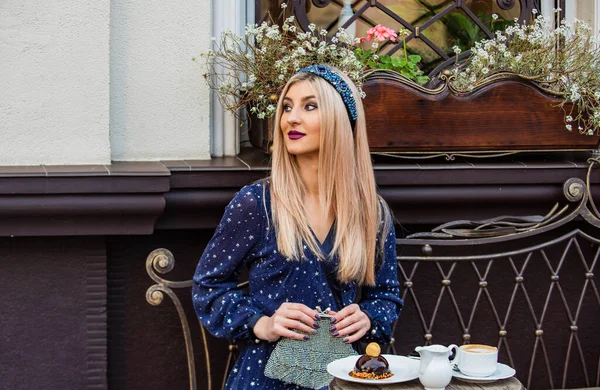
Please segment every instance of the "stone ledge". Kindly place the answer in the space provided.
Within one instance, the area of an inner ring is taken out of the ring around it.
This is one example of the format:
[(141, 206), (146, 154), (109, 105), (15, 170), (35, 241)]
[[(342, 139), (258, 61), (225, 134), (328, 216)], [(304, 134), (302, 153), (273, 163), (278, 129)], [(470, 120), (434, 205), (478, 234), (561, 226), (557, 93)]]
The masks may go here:
[[(256, 149), (246, 149), (237, 157), (215, 158), (211, 160), (187, 160), (152, 162), (116, 162), (110, 165), (13, 167), (0, 167), (0, 236), (132, 235), (151, 234), (157, 229), (212, 229), (218, 224), (224, 208), (236, 191), (243, 186), (267, 176), (269, 172), (269, 156)], [(391, 206), (398, 220), (404, 224), (435, 224), (457, 219), (483, 219), (503, 214), (520, 215), (544, 214), (557, 202), (563, 202), (562, 184), (571, 177), (585, 178), (588, 166), (585, 155), (531, 155), (492, 160), (432, 161), (405, 160), (376, 156), (375, 173), (380, 192)], [(593, 193), (599, 194), (600, 169), (592, 173)]]

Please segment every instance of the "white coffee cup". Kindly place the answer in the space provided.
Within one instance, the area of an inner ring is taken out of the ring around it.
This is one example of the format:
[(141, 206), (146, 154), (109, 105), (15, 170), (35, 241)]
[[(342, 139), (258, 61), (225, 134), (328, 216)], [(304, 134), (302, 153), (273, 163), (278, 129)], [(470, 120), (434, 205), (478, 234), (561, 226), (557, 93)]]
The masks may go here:
[(457, 355), (454, 362), (462, 373), (469, 376), (478, 377), (482, 377), (489, 376), (495, 372), (497, 368), (498, 349), (496, 347), (479, 344), (466, 344), (457, 348)]

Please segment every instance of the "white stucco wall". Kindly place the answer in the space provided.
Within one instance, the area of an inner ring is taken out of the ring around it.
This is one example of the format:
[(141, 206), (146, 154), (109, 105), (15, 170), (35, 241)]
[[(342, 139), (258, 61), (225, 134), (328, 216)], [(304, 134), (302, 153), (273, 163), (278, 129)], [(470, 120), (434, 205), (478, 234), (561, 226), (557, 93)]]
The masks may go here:
[(105, 163), (110, 162), (109, 121), (109, 24), (110, 4), (108, 0), (0, 0), (0, 165), (74, 164)]
[(191, 60), (200, 52), (208, 49), (210, 41), (210, 0), (183, 0), (176, 2), (160, 0), (112, 0), (111, 19), (111, 42), (110, 65), (111, 86), (110, 119), (112, 159), (117, 160), (198, 159), (210, 158), (210, 106), (209, 91), (201, 75), (204, 71), (201, 66)]

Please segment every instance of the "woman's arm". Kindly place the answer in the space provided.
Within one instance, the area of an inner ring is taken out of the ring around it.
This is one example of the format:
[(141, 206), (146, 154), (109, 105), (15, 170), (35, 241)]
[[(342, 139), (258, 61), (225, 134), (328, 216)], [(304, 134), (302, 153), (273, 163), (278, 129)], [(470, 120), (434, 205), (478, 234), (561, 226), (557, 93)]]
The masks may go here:
[(377, 268), (375, 286), (366, 286), (362, 288), (362, 295), (359, 304), (360, 309), (369, 317), (372, 326), (362, 339), (365, 341), (377, 341), (383, 343), (389, 343), (392, 336), (392, 325), (399, 317), (403, 304), (400, 294), (396, 257), (396, 236), (392, 218), (388, 214), (388, 232), (380, 238), (385, 240), (383, 259), (383, 263)]
[(250, 342), (254, 342), (251, 330), (254, 325), (264, 314), (248, 295), (246, 291), (237, 288), (238, 278), (247, 263), (261, 248), (261, 239), (264, 229), (263, 221), (265, 217), (262, 188), (246, 186), (240, 190), (226, 208), (222, 219), (199, 261), (193, 279), (192, 297), (195, 310), (204, 327), (214, 336), (235, 340), (243, 339)]

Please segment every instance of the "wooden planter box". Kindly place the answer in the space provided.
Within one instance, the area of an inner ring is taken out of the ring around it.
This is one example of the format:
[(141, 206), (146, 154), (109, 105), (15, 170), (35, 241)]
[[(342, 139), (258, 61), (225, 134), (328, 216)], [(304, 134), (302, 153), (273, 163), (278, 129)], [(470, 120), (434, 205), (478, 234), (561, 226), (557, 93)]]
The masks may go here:
[(399, 81), (385, 78), (368, 79), (363, 88), (367, 95), (363, 102), (365, 106), (369, 141), (372, 151), (409, 153), (426, 152), (462, 152), (579, 150), (597, 149), (600, 137), (583, 135), (575, 131), (569, 132), (565, 126), (563, 110), (558, 105), (560, 101), (543, 93), (533, 85), (518, 81), (504, 81), (492, 84), (468, 94), (453, 94), (447, 86), (437, 93), (425, 93)]
[[(430, 154), (450, 152), (467, 152), (476, 153), (540, 151), (591, 150), (599, 148), (600, 137), (584, 135), (565, 129), (564, 112), (559, 106), (559, 100), (540, 91), (535, 85), (521, 81), (506, 80), (486, 86), (471, 93), (455, 94), (446, 86), (438, 90), (421, 90), (410, 84), (385, 76), (375, 76), (367, 79), (363, 87), (367, 97), (362, 101), (365, 107), (370, 151), (405, 154), (421, 153)], [(251, 144), (267, 151), (271, 138), (272, 126), (266, 121), (253, 121), (250, 131)]]

